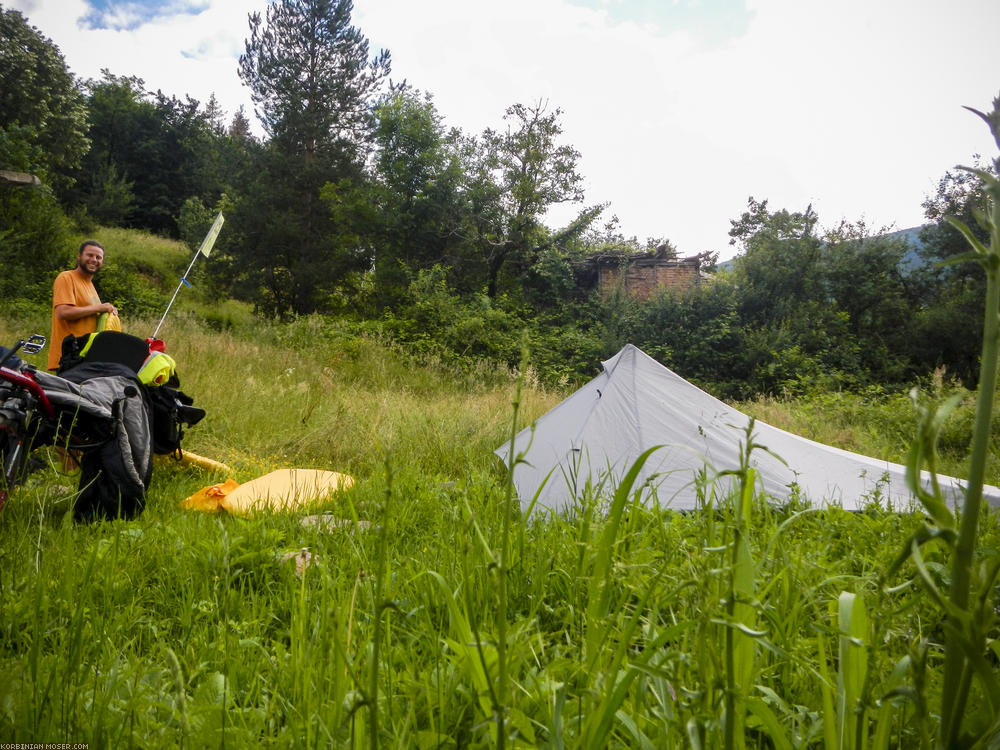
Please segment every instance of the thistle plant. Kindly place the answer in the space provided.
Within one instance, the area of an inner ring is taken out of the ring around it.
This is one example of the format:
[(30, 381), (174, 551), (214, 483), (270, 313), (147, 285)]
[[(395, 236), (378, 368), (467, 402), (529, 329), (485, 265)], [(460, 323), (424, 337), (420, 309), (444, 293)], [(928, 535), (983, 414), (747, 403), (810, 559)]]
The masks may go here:
[[(929, 491), (920, 485), (920, 470), (926, 465), (933, 474), (936, 435), (952, 403), (942, 409), (927, 411), (908, 461), (909, 482), (934, 523), (914, 537), (902, 558), (911, 558), (926, 589), (945, 614), (945, 656), (938, 747), (954, 747), (968, 740), (984, 740), (1000, 732), (1000, 681), (985, 657), (989, 632), (997, 625), (989, 594), (1000, 572), (1000, 560), (977, 561), (975, 553), (982, 507), (984, 478), (989, 449), (990, 424), (997, 384), (998, 357), (1000, 353), (1000, 179), (986, 170), (960, 167), (980, 177), (987, 198), (985, 208), (974, 213), (976, 221), (989, 237), (987, 244), (980, 240), (968, 225), (950, 216), (948, 220), (966, 238), (972, 249), (949, 260), (950, 263), (977, 261), (985, 271), (987, 283), (980, 376), (967, 485), (963, 506), (957, 516), (947, 506), (935, 479)], [(924, 564), (920, 549), (923, 543), (939, 538), (951, 547), (951, 579), (948, 593), (942, 592)], [(969, 700), (976, 677), (986, 701), (986, 722), (963, 721), (970, 712)], [(986, 122), (1000, 149), (1000, 96), (989, 114), (967, 107)]]

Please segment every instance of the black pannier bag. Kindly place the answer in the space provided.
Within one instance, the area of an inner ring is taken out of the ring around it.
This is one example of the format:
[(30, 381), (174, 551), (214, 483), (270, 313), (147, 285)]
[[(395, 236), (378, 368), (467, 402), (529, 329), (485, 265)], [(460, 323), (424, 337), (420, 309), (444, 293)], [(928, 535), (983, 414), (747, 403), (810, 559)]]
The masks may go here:
[(146, 388), (152, 412), (152, 430), (153, 452), (157, 454), (173, 454), (179, 457), (184, 433), (183, 427), (196, 425), (205, 415), (205, 410), (192, 406), (193, 399), (176, 388), (166, 385), (164, 386)]
[(74, 519), (85, 522), (106, 518), (132, 518), (144, 509), (146, 492), (152, 475), (152, 447), (150, 410), (145, 389), (127, 367), (113, 363), (88, 363), (68, 370), (58, 377), (39, 379), (51, 401), (60, 405), (59, 418), (67, 438), (57, 443), (79, 456), (81, 471), (78, 494), (74, 508)]
[(152, 354), (148, 341), (116, 331), (106, 331), (81, 337), (68, 337), (63, 341), (59, 377), (78, 384), (84, 389), (99, 393), (98, 397), (111, 412), (111, 419), (90, 432), (104, 432), (99, 448), (82, 451), (79, 493), (74, 514), (77, 520), (86, 521), (102, 518), (132, 517), (144, 509), (146, 492), (152, 475), (152, 453), (180, 455), (183, 426), (193, 426), (205, 416), (205, 411), (193, 406), (193, 399), (179, 390), (180, 384), (175, 372), (164, 385), (142, 384), (139, 373)]

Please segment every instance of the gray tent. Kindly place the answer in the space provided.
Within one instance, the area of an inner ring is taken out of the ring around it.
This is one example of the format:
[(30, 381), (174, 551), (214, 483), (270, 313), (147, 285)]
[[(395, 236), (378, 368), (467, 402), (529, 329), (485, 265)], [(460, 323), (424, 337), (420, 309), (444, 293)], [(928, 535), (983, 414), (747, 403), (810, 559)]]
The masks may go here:
[[(602, 364), (605, 371), (514, 437), (515, 454), (525, 454), (514, 472), (514, 482), (523, 508), (537, 496), (539, 506), (555, 510), (566, 508), (588, 483), (606, 490), (615, 487), (645, 449), (663, 445), (648, 458), (635, 486), (648, 483), (650, 496), (661, 505), (679, 509), (697, 508), (696, 479), (704, 471), (710, 481), (720, 472), (739, 468), (741, 447), (746, 441), (747, 416), (696, 387), (630, 344)], [(757, 421), (754, 426), (754, 442), (769, 449), (753, 451), (751, 461), (757, 472), (758, 490), (780, 501), (797, 494), (815, 505), (830, 503), (854, 511), (876, 496), (896, 509), (907, 509), (915, 502), (905, 481), (905, 467), (811, 441)], [(951, 506), (962, 503), (962, 483), (955, 478), (938, 477)], [(984, 496), (993, 507), (1000, 506), (1000, 489), (986, 486)], [(715, 492), (724, 494), (735, 480), (729, 475), (716, 479)], [(509, 462), (509, 442), (495, 451), (505, 462)]]

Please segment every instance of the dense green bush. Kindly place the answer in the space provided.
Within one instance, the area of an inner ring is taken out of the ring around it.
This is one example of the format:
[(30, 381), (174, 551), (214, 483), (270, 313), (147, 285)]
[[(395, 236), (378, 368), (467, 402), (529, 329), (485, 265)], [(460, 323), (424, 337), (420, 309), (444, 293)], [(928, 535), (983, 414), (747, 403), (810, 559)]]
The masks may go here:
[(526, 325), (525, 320), (516, 313), (504, 309), (501, 301), (493, 300), (481, 294), (460, 296), (447, 286), (445, 269), (437, 265), (429, 270), (422, 270), (410, 285), (408, 293), (409, 301), (396, 313), (386, 312), (383, 322), (387, 331), (417, 351), (436, 354), (450, 360), (465, 359), (487, 359), (506, 366), (516, 366), (520, 356), (520, 332)]
[(114, 263), (110, 263), (99, 273), (99, 277), (94, 280), (103, 301), (109, 301), (115, 304), (123, 318), (150, 317), (163, 313), (171, 297), (156, 286), (136, 282), (145, 275), (146, 268), (126, 259), (120, 259)]

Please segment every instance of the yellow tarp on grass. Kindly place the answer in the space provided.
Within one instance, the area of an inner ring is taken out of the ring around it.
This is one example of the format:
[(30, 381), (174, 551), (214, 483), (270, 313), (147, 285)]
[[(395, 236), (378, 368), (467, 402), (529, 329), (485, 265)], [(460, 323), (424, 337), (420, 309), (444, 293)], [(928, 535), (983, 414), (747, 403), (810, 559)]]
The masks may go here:
[(325, 499), (333, 493), (354, 486), (354, 479), (347, 475), (330, 471), (311, 469), (280, 469), (240, 485), (231, 479), (223, 483), (204, 488), (180, 503), (183, 508), (214, 512), (221, 508), (234, 515), (248, 515), (257, 511), (279, 511), (304, 507)]

